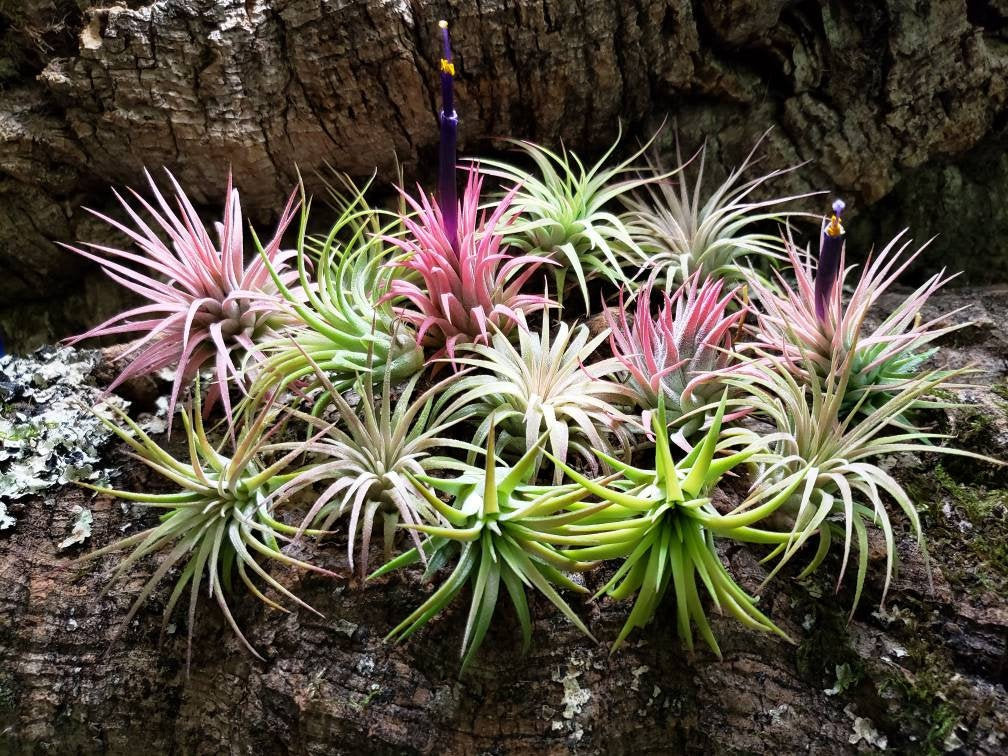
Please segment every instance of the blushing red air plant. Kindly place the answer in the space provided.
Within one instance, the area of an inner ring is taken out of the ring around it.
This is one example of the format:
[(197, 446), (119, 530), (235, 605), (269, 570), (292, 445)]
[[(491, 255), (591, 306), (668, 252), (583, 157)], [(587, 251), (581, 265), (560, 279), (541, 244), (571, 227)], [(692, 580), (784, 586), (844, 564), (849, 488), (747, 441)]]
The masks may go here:
[(453, 360), (457, 344), (469, 342), (489, 343), (490, 324), (508, 333), (518, 320), (518, 312), (529, 313), (549, 307), (553, 303), (544, 296), (521, 293), (522, 287), (542, 264), (552, 262), (543, 257), (527, 255), (512, 258), (502, 250), (506, 225), (502, 221), (514, 196), (514, 190), (497, 203), (490, 214), (479, 212), (482, 179), (476, 168), (470, 168), (461, 208), (458, 231), (458, 252), (453, 248), (440, 208), (421, 193), (419, 201), (403, 193), (416, 215), (403, 217), (406, 235), (384, 237), (387, 242), (401, 249), (405, 254), (392, 264), (418, 273), (423, 286), (404, 278), (392, 279), (388, 300), (406, 300), (408, 305), (394, 307), (397, 316), (417, 327), (417, 343), (438, 349), (437, 357), (445, 353)]
[[(83, 244), (92, 251), (63, 244), (68, 249), (98, 263), (110, 278), (148, 299), (149, 303), (129, 310), (68, 341), (72, 344), (89, 338), (123, 334), (143, 334), (119, 359), (135, 355), (110, 386), (109, 391), (132, 377), (154, 373), (163, 368), (176, 368), (168, 410), (171, 419), (181, 389), (208, 363), (213, 365), (214, 380), (209, 392), (208, 406), (221, 398), (229, 418), (232, 410), (227, 385), (232, 378), (238, 386), (245, 386), (247, 359), (258, 359), (257, 344), (286, 319), (285, 310), (264, 261), (256, 255), (246, 267), (244, 260), (243, 221), (238, 191), (234, 187), (229, 173), (222, 222), (216, 224), (216, 244), (173, 175), (165, 170), (176, 193), (177, 211), (172, 208), (158, 189), (151, 175), (145, 171), (158, 207), (152, 205), (133, 189), (129, 191), (154, 222), (150, 226), (120, 193), (114, 193), (134, 223), (135, 229), (93, 210), (89, 211), (133, 240), (141, 254), (92, 243)], [(266, 259), (282, 271), (291, 252), (281, 251), (281, 237), (295, 215), (297, 191), (293, 192), (282, 212), (274, 236), (264, 247)], [(291, 280), (297, 274), (287, 270), (283, 277)], [(128, 264), (146, 267), (149, 272), (142, 272)]]
[[(928, 244), (907, 256), (903, 255), (913, 240), (905, 239), (905, 229), (865, 263), (845, 305), (842, 288), (854, 267), (845, 267), (842, 228), (838, 236), (829, 236), (828, 229), (834, 220), (828, 219), (823, 238), (826, 256), (838, 252), (837, 260), (823, 258), (817, 277), (809, 254), (800, 252), (789, 235), (785, 246), (795, 280), (794, 286), (778, 272), (776, 291), (755, 275), (749, 280), (753, 297), (759, 304), (755, 339), (745, 348), (782, 357), (781, 362), (797, 377), (806, 376), (810, 365), (822, 379), (844, 361), (848, 351), (854, 350), (850, 366), (851, 374), (846, 386), (845, 408), (856, 405), (867, 392), (862, 408), (868, 412), (917, 374), (934, 350), (928, 346), (937, 338), (969, 324), (948, 322), (965, 307), (923, 321), (920, 313), (930, 296), (956, 276), (946, 276), (944, 269), (934, 274), (898, 304), (876, 327), (869, 322), (883, 295)], [(827, 239), (840, 239), (832, 249)]]
[[(729, 304), (736, 300), (739, 287), (722, 296), (724, 283), (720, 280), (706, 278), (701, 285), (699, 275), (692, 275), (672, 294), (661, 292), (663, 303), (655, 316), (651, 307), (652, 279), (637, 292), (637, 302), (632, 324), (628, 320), (622, 291), (617, 311), (607, 308), (604, 314), (610, 329), (610, 345), (614, 355), (628, 372), (628, 385), (634, 390), (638, 404), (648, 412), (656, 410), (663, 396), (669, 420), (673, 422), (715, 401), (723, 390), (717, 375), (731, 365), (733, 332), (745, 317), (745, 307), (729, 313)], [(691, 416), (681, 430), (686, 437), (702, 425), (704, 417), (700, 413)]]

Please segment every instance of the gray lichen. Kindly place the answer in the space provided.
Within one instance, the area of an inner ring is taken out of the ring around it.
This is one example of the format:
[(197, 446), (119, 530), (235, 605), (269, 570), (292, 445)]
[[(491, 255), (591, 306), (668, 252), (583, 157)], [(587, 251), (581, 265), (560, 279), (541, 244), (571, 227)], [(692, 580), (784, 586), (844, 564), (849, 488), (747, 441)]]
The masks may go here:
[[(102, 467), (100, 450), (111, 435), (90, 408), (103, 400), (101, 391), (94, 386), (93, 374), (102, 360), (98, 351), (80, 351), (70, 348), (43, 347), (30, 355), (22, 357), (8, 355), (0, 358), (0, 530), (12, 527), (14, 520), (7, 508), (11, 502), (75, 480), (97, 481), (106, 478), (108, 471)], [(128, 402), (112, 395), (104, 400), (125, 408)], [(84, 538), (82, 526), (77, 537)]]

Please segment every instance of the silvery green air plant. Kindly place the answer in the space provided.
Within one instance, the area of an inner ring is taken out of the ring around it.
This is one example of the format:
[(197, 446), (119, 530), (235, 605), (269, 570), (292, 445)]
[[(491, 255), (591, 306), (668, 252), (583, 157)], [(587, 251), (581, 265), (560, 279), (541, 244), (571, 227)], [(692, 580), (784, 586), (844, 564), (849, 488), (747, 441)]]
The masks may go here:
[(454, 67), (447, 21), (443, 20), (438, 23), (441, 30), (443, 50), (443, 56), (440, 61), (442, 104), (440, 115), (440, 134), (438, 202), (446, 235), (450, 241), (454, 250), (458, 252), (458, 208), (455, 172), (458, 123), (458, 117), (454, 108), (453, 87)]
[(815, 279), (815, 306), (817, 318), (821, 321), (825, 320), (827, 305), (838, 278), (842, 262), (845, 232), (841, 222), (841, 216), (846, 204), (838, 198), (832, 205), (833, 214), (823, 222), (820, 252)]

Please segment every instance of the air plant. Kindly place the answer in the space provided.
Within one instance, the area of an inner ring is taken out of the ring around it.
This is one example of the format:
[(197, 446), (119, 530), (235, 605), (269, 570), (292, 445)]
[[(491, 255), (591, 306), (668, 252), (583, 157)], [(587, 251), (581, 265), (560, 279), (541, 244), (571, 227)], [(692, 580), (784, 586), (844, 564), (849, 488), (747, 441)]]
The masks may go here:
[[(859, 406), (866, 412), (879, 406), (922, 373), (922, 366), (936, 351), (928, 346), (940, 337), (969, 324), (948, 322), (964, 307), (923, 322), (919, 314), (930, 296), (954, 277), (938, 271), (906, 297), (874, 328), (870, 321), (882, 297), (927, 245), (907, 256), (903, 255), (913, 240), (904, 239), (905, 229), (865, 263), (845, 305), (842, 288), (852, 268), (845, 267), (844, 231), (840, 219), (844, 203), (836, 201), (833, 214), (823, 222), (818, 272), (814, 270), (809, 253), (802, 254), (788, 235), (785, 246), (795, 280), (794, 286), (778, 272), (774, 288), (753, 276), (750, 282), (753, 298), (759, 303), (756, 334), (751, 347), (781, 356), (781, 366), (801, 378), (812, 369), (823, 382), (851, 352), (850, 372), (845, 381), (844, 408)], [(931, 405), (922, 399), (912, 406)]]
[(723, 397), (704, 439), (677, 465), (674, 461), (662, 399), (653, 418), (656, 451), (654, 469), (636, 468), (599, 454), (616, 472), (610, 481), (592, 481), (559, 462), (571, 479), (585, 491), (610, 506), (594, 514), (581, 526), (572, 526), (572, 530), (599, 538), (599, 544), (565, 550), (566, 558), (589, 561), (623, 559), (621, 566), (595, 596), (606, 594), (618, 600), (635, 596), (633, 608), (612, 647), (615, 651), (634, 629), (648, 625), (670, 587), (675, 597), (678, 634), (688, 649), (693, 650), (693, 625), (718, 657), (721, 653), (702, 604), (701, 593), (704, 589), (719, 612), (727, 612), (748, 627), (788, 636), (766, 617), (725, 568), (714, 546), (717, 536), (760, 543), (780, 543), (782, 535), (753, 528), (751, 522), (740, 523), (721, 516), (711, 502), (711, 492), (723, 475), (752, 456), (760, 448), (759, 440), (737, 451), (738, 435), (720, 436), (727, 398)]
[[(177, 212), (171, 208), (149, 174), (145, 171), (158, 207), (154, 207), (137, 192), (129, 191), (154, 222), (151, 226), (117, 191), (115, 195), (135, 225), (135, 229), (95, 211), (90, 212), (130, 238), (140, 250), (140, 254), (97, 244), (85, 243), (86, 248), (61, 245), (99, 264), (110, 278), (150, 301), (110, 319), (83, 334), (68, 340), (71, 345), (88, 338), (122, 334), (143, 334), (119, 358), (135, 355), (111, 384), (109, 390), (134, 377), (173, 367), (176, 371), (169, 403), (169, 418), (173, 418), (178, 395), (204, 365), (212, 365), (214, 377), (207, 404), (213, 404), (219, 396), (230, 417), (229, 380), (243, 388), (251, 371), (243, 367), (249, 358), (258, 359), (260, 345), (287, 321), (287, 312), (277, 294), (275, 282), (289, 281), (294, 274), (285, 265), (291, 253), (281, 250), (281, 237), (294, 217), (297, 192), (293, 192), (282, 212), (274, 235), (262, 249), (262, 255), (245, 265), (241, 205), (229, 174), (222, 222), (216, 224), (216, 244), (174, 176), (166, 172), (176, 192)], [(142, 272), (127, 264), (143, 266), (150, 272)], [(267, 267), (277, 270), (272, 280)]]
[(626, 383), (638, 405), (645, 410), (645, 428), (652, 424), (646, 419), (663, 401), (669, 421), (683, 421), (681, 431), (686, 438), (701, 427), (705, 418), (701, 408), (711, 405), (723, 390), (722, 375), (735, 358), (732, 348), (733, 332), (740, 328), (746, 313), (744, 306), (729, 314), (729, 306), (737, 300), (738, 288), (722, 296), (723, 281), (710, 279), (700, 282), (699, 275), (693, 274), (672, 295), (662, 292), (662, 306), (655, 317), (651, 310), (652, 282), (646, 284), (636, 292), (636, 310), (631, 324), (628, 319), (622, 290), (617, 310), (605, 309), (604, 314), (610, 329), (610, 345), (615, 358), (627, 372)]
[(618, 285), (627, 279), (623, 269), (627, 258), (638, 261), (644, 256), (613, 206), (615, 200), (655, 179), (625, 177), (633, 163), (650, 145), (650, 141), (633, 154), (615, 166), (606, 168), (605, 164), (620, 142), (619, 135), (616, 141), (594, 165), (587, 169), (577, 155), (564, 149), (557, 153), (528, 141), (511, 140), (535, 165), (534, 173), (497, 160), (481, 160), (479, 165), (482, 172), (500, 179), (512, 187), (514, 209), (519, 217), (508, 227), (508, 241), (529, 254), (550, 259), (559, 264), (556, 269), (558, 296), (562, 297), (567, 271), (572, 271), (584, 298), (585, 308), (589, 307), (587, 281), (598, 276)]
[(162, 554), (157, 567), (136, 597), (121, 627), (125, 628), (164, 577), (176, 566), (183, 568), (164, 609), (164, 627), (184, 593), (189, 588), (187, 670), (200, 588), (204, 585), (237, 636), (253, 655), (261, 659), (239, 628), (228, 605), (227, 594), (233, 592), (235, 573), (251, 593), (272, 608), (288, 611), (256, 586), (255, 577), (295, 604), (319, 614), (268, 573), (258, 561), (263, 558), (334, 577), (332, 572), (286, 555), (279, 544), (291, 540), (297, 529), (277, 521), (268, 502), (269, 494), (289, 478), (291, 464), (304, 450), (299, 446), (282, 454), (283, 445), (269, 441), (278, 426), (269, 427), (275, 416), (271, 402), (241, 428), (229, 457), (207, 438), (197, 390), (194, 408), (181, 413), (188, 447), (188, 461), (178, 460), (161, 447), (117, 406), (110, 407), (124, 426), (99, 413), (101, 421), (133, 450), (130, 455), (179, 488), (170, 494), (124, 491), (80, 483), (100, 493), (163, 511), (158, 524), (84, 556), (88, 561), (113, 552), (130, 550), (116, 567), (105, 591), (146, 556)]
[[(903, 382), (900, 388), (870, 411), (862, 410), (867, 394), (851, 409), (844, 409), (848, 382), (853, 378), (857, 344), (822, 378), (808, 365), (806, 381), (798, 381), (778, 358), (765, 354), (748, 362), (746, 369), (728, 380), (746, 394), (737, 400), (770, 421), (775, 431), (762, 437), (769, 451), (753, 458), (762, 468), (747, 498), (732, 515), (752, 521), (773, 515), (793, 523), (787, 541), (779, 544), (767, 558), (780, 557), (768, 580), (801, 549), (812, 536), (819, 536), (818, 550), (802, 575), (807, 575), (823, 562), (837, 533), (843, 533), (844, 550), (837, 587), (842, 583), (855, 534), (859, 554), (852, 614), (860, 599), (868, 565), (867, 526), (875, 523), (882, 531), (887, 553), (883, 602), (890, 582), (895, 555), (895, 539), (888, 502), (894, 502), (907, 519), (920, 547), (924, 543), (917, 511), (905, 489), (876, 461), (886, 455), (903, 452), (952, 454), (1000, 464), (987, 457), (936, 444), (950, 437), (896, 422), (910, 406), (965, 370), (923, 373)], [(949, 408), (956, 405), (951, 401), (933, 400), (934, 406)]]
[[(586, 365), (606, 338), (605, 331), (591, 338), (585, 325), (573, 327), (561, 322), (552, 334), (548, 317), (537, 332), (529, 328), (523, 315), (518, 314), (518, 346), (513, 345), (504, 334), (496, 332), (489, 345), (477, 344), (462, 346), (454, 361), (479, 371), (450, 384), (439, 403), (447, 406), (445, 412), (458, 417), (475, 418), (479, 424), (472, 442), (483, 444), (494, 422), (501, 431), (497, 448), (503, 451), (515, 447), (523, 452), (533, 446), (537, 437), (545, 431), (553, 455), (563, 462), (574, 453), (597, 471), (598, 467), (592, 447), (615, 455), (615, 447), (628, 451), (632, 438), (626, 416), (616, 407), (633, 405), (633, 391), (608, 378), (622, 366), (612, 358)], [(556, 468), (553, 483), (560, 483), (561, 472)], [(540, 461), (538, 457), (532, 469), (537, 472)]]
[[(525, 651), (531, 643), (532, 627), (525, 587), (534, 587), (591, 639), (590, 631), (558, 592), (557, 587), (580, 593), (588, 592), (564, 573), (583, 571), (593, 565), (565, 556), (557, 546), (596, 543), (594, 535), (576, 533), (576, 523), (606, 507), (601, 503), (572, 512), (566, 510), (587, 494), (573, 487), (539, 487), (528, 485), (536, 459), (545, 443), (545, 434), (511, 467), (497, 467), (494, 445), (494, 430), (491, 424), (483, 470), (474, 469), (452, 480), (423, 476), (410, 476), (417, 488), (440, 518), (448, 523), (411, 525), (428, 536), (421, 549), (415, 548), (388, 563), (371, 575), (372, 579), (399, 568), (416, 564), (425, 555), (427, 560), (426, 579), (433, 577), (441, 568), (453, 563), (452, 571), (431, 596), (389, 633), (389, 639), (405, 640), (443, 610), (468, 582), (473, 592), (461, 648), (462, 671), (468, 666), (484, 639), (497, 606), (501, 585), (507, 591), (520, 623)], [(439, 493), (452, 497), (450, 506), (439, 498)]]
[[(294, 388), (306, 393), (321, 386), (317, 368), (325, 372), (334, 389), (341, 391), (352, 387), (363, 373), (378, 381), (386, 374), (397, 381), (419, 372), (423, 365), (423, 356), (410, 329), (396, 319), (391, 307), (381, 299), (390, 289), (391, 270), (386, 266), (388, 252), (380, 238), (385, 229), (379, 224), (378, 214), (366, 204), (363, 191), (348, 183), (353, 195), (341, 203), (340, 215), (325, 238), (315, 239), (306, 234), (311, 201), (304, 201), (298, 236), (296, 270), (299, 286), (289, 286), (270, 263), (266, 267), (295, 317), (295, 323), (261, 347), (267, 354), (251, 393), (257, 402), (270, 391)], [(315, 411), (320, 413), (332, 397), (327, 389), (317, 399)]]
[[(358, 568), (362, 580), (367, 568), (370, 541), (376, 518), (381, 515), (386, 561), (392, 558), (396, 528), (438, 519), (410, 478), (444, 470), (465, 471), (469, 465), (443, 454), (447, 450), (478, 451), (474, 445), (448, 437), (445, 432), (458, 421), (431, 410), (434, 400), (454, 377), (442, 380), (413, 398), (420, 373), (410, 377), (393, 405), (391, 375), (384, 373), (380, 398), (376, 398), (373, 381), (361, 377), (354, 387), (360, 403), (355, 408), (336, 390), (323, 370), (315, 364), (317, 378), (331, 399), (338, 425), (298, 412), (293, 413), (322, 431), (320, 438), (299, 446), (319, 459), (274, 492), (273, 507), (306, 487), (321, 483), (326, 486), (305, 515), (301, 530), (316, 522), (319, 530), (327, 533), (340, 516), (349, 516), (347, 554), (350, 570), (354, 569), (354, 547), (360, 532)], [(422, 546), (416, 530), (412, 532), (416, 546)]]
[(528, 255), (508, 257), (503, 232), (514, 191), (497, 203), (489, 217), (480, 211), (481, 176), (471, 167), (460, 207), (457, 199), (456, 160), (458, 117), (454, 107), (454, 65), (447, 21), (439, 21), (442, 43), (440, 66), (441, 95), (438, 193), (435, 204), (421, 191), (417, 200), (402, 191), (403, 198), (416, 215), (401, 214), (402, 233), (385, 235), (386, 241), (402, 250), (402, 256), (393, 264), (409, 273), (395, 278), (385, 299), (396, 301), (395, 314), (417, 328), (417, 343), (437, 349), (437, 356), (446, 354), (453, 359), (457, 344), (489, 340), (491, 325), (503, 331), (510, 331), (519, 312), (534, 312), (551, 304), (547, 298), (520, 293), (523, 286), (547, 259)]
[[(694, 276), (735, 281), (745, 278), (742, 258), (785, 259), (786, 251), (779, 237), (760, 229), (765, 223), (805, 214), (781, 209), (788, 203), (817, 193), (808, 193), (758, 200), (751, 197), (764, 193), (768, 183), (800, 166), (777, 170), (751, 179), (745, 177), (765, 136), (765, 132), (742, 163), (730, 173), (727, 179), (708, 194), (704, 190), (706, 144), (687, 162), (683, 163), (677, 139), (676, 155), (680, 167), (668, 173), (658, 159), (651, 160), (651, 172), (659, 177), (645, 184), (642, 191), (624, 198), (626, 224), (635, 242), (631, 264), (647, 271), (642, 280), (653, 274), (668, 290)], [(687, 168), (698, 158), (695, 183), (690, 184)]]
[(470, 169), (459, 218), (457, 245), (453, 243), (446, 229), (443, 211), (423, 195), (419, 200), (403, 195), (417, 216), (402, 217), (407, 234), (384, 237), (387, 242), (401, 249), (404, 254), (392, 264), (417, 274), (423, 286), (404, 277), (392, 279), (386, 300), (405, 303), (394, 307), (396, 315), (417, 328), (417, 341), (453, 358), (458, 344), (489, 341), (492, 326), (506, 333), (513, 328), (520, 312), (529, 313), (543, 309), (552, 304), (546, 297), (520, 293), (523, 287), (547, 259), (531, 255), (509, 257), (505, 252), (503, 217), (508, 213), (514, 191), (497, 203), (489, 217), (479, 209), (482, 179), (476, 169)]

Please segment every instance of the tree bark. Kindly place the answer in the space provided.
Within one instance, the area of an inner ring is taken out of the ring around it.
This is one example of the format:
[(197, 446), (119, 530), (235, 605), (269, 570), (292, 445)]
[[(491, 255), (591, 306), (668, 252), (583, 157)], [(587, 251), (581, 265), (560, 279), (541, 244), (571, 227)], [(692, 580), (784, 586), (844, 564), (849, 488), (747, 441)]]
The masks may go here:
[[(168, 166), (198, 201), (219, 206), (227, 171), (233, 169), (245, 206), (257, 220), (268, 222), (295, 181), (295, 165), (311, 180), (326, 161), (342, 171), (394, 181), (397, 157), (409, 178), (428, 178), (436, 148), (436, 21), (444, 16), (452, 21), (458, 65), (458, 93), (463, 151), (477, 154), (493, 147), (492, 136), (526, 137), (593, 155), (612, 143), (622, 119), (630, 141), (647, 136), (668, 116), (689, 150), (707, 139), (715, 169), (737, 164), (763, 130), (775, 126), (766, 144), (768, 168), (812, 161), (776, 186), (781, 192), (823, 188), (843, 194), (866, 222), (860, 238), (867, 248), (872, 230), (889, 228), (894, 207), (914, 216), (921, 235), (943, 232), (930, 260), (953, 260), (979, 280), (1002, 280), (1008, 268), (1000, 240), (1008, 229), (1008, 213), (995, 198), (1008, 183), (1008, 164), (1001, 160), (1006, 92), (1005, 6), (999, 0), (859, 3), (734, 0), (587, 0), (578, 3), (543, 0), (490, 0), (482, 2), (283, 0), (21, 0), (0, 3), (0, 301), (0, 320), (11, 341), (25, 345), (69, 334), (117, 308), (94, 269), (54, 245), (80, 238), (104, 242), (109, 238), (79, 207), (111, 208), (109, 185), (141, 184), (143, 167)], [(892, 204), (873, 215), (872, 205), (889, 195)]]
[[(833, 593), (839, 561), (833, 557), (813, 579), (797, 581), (794, 571), (776, 578), (763, 593), (760, 606), (796, 641), (793, 645), (710, 614), (725, 657), (720, 661), (704, 648), (688, 654), (675, 636), (673, 609), (667, 602), (654, 622), (611, 657), (606, 649), (626, 617), (627, 605), (604, 600), (575, 606), (603, 646), (586, 639), (544, 601), (534, 603), (535, 639), (531, 653), (521, 657), (517, 621), (502, 607), (480, 654), (461, 678), (458, 655), (465, 600), (401, 647), (385, 644), (381, 638), (431, 590), (413, 574), (397, 574), (360, 589), (346, 582), (281, 572), (278, 577), (324, 614), (270, 612), (249, 595), (234, 598), (238, 621), (267, 662), (258, 662), (243, 651), (211, 602), (202, 603), (195, 634), (191, 675), (186, 678), (184, 619), (159, 643), (160, 613), (171, 587), (163, 585), (116, 642), (111, 641), (151, 565), (142, 565), (126, 582), (98, 598), (115, 562), (109, 557), (80, 568), (72, 559), (141, 527), (152, 515), (124, 511), (117, 502), (68, 486), (10, 505), (15, 527), (0, 531), (0, 752), (5, 754), (266, 753), (274, 754), (389, 753), (659, 753), (693, 751), (761, 753), (892, 751), (1003, 754), (1008, 735), (1008, 474), (988, 466), (906, 458), (895, 467), (921, 509), (929, 544), (933, 592), (921, 554), (906, 531), (898, 540), (902, 566), (881, 610), (882, 553), (874, 548), (866, 594), (849, 624), (850, 586)], [(964, 409), (935, 419), (968, 447), (1004, 458), (1008, 455), (1003, 323), (1008, 312), (1008, 293), (1003, 288), (946, 292), (930, 305), (935, 313), (971, 302), (975, 324), (943, 344), (948, 365), (978, 364), (977, 387), (961, 390)], [(735, 577), (752, 592), (766, 574), (753, 550), (732, 547), (724, 553)], [(82, 545), (58, 551), (74, 520), (74, 504), (93, 511), (92, 536)], [(112, 446), (106, 460), (123, 465), (119, 485), (150, 487), (154, 482)], [(345, 543), (310, 547), (313, 561), (345, 574)], [(586, 577), (595, 589), (606, 576), (597, 570)]]

